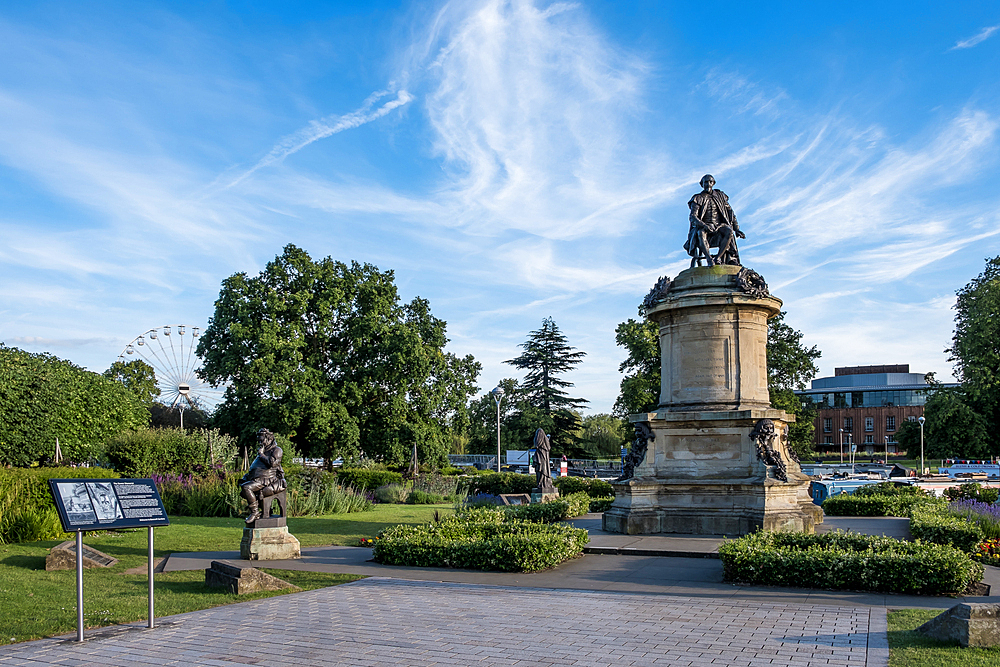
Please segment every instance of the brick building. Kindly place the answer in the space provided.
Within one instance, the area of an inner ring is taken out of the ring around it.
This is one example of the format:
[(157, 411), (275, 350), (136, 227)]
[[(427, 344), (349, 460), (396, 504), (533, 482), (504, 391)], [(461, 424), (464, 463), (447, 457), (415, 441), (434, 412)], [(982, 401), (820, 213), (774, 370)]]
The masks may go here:
[[(835, 377), (818, 378), (812, 381), (810, 389), (794, 392), (807, 404), (817, 408), (814, 447), (818, 452), (839, 453), (842, 439), (845, 453), (849, 451), (849, 443), (858, 444), (858, 452), (871, 454), (885, 451), (885, 439), (888, 435), (888, 452), (897, 452), (895, 434), (903, 421), (916, 419), (923, 415), (924, 405), (930, 392), (924, 374), (909, 372), (909, 364), (897, 365), (867, 366), (835, 368)], [(958, 385), (945, 383), (946, 388)]]

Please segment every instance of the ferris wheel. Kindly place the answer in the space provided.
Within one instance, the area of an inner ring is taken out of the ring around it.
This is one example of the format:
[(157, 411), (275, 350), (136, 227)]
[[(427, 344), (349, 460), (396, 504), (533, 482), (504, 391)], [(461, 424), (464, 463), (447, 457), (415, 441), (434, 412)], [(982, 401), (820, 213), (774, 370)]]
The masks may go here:
[(196, 373), (202, 363), (195, 352), (201, 328), (182, 325), (166, 325), (146, 331), (130, 341), (117, 359), (125, 363), (140, 359), (153, 368), (160, 393), (158, 401), (171, 407), (196, 408), (211, 413), (222, 400), (225, 390), (224, 386), (214, 387), (199, 378)]

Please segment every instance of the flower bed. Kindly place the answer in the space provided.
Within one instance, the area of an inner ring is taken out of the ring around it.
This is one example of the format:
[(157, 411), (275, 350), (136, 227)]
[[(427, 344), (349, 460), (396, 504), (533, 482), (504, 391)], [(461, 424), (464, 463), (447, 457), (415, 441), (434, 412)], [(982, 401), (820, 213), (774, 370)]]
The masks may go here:
[(581, 554), (589, 539), (586, 531), (563, 524), (536, 523), (517, 518), (511, 513), (501, 509), (480, 508), (467, 510), (441, 521), (418, 526), (397, 526), (385, 529), (377, 537), (373, 546), (373, 559), (382, 564), (430, 567), (448, 567), (497, 571), (535, 571), (552, 567)]
[(964, 591), (970, 583), (980, 581), (983, 571), (982, 566), (957, 549), (943, 545), (901, 542), (888, 537), (877, 537), (841, 532), (819, 535), (803, 533), (775, 533), (762, 531), (746, 537), (725, 542), (718, 548), (727, 581), (769, 586), (800, 586), (836, 590), (860, 590), (909, 594), (956, 595)]

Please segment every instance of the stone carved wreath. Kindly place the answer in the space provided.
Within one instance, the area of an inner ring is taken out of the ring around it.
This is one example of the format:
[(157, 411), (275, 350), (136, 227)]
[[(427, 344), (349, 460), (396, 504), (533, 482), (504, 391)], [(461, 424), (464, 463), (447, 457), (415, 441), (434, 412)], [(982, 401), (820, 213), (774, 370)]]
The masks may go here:
[(666, 276), (662, 276), (657, 282), (644, 299), (643, 304), (644, 309), (648, 310), (660, 303), (666, 300), (668, 291), (671, 284), (671, 279)]
[(776, 479), (787, 482), (787, 468), (778, 451), (774, 450), (774, 444), (778, 435), (773, 421), (769, 419), (760, 419), (749, 436), (756, 443), (757, 458), (768, 466), (774, 466), (775, 470), (774, 475)]
[(762, 276), (756, 272), (746, 267), (742, 267), (736, 277), (737, 286), (744, 292), (756, 298), (763, 298), (769, 296), (768, 286)]
[(634, 477), (634, 469), (644, 461), (647, 451), (649, 442), (655, 439), (655, 435), (651, 430), (647, 422), (638, 422), (634, 424), (634, 439), (632, 448), (625, 458), (621, 476), (615, 481), (625, 481)]

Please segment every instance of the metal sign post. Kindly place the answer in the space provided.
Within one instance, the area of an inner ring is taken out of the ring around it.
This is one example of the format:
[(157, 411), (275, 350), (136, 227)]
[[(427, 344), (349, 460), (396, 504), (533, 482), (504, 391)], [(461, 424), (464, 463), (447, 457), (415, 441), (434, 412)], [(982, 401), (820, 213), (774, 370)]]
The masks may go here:
[(83, 554), (82, 531), (77, 530), (76, 533), (76, 573), (77, 595), (77, 642), (84, 642), (84, 624), (83, 601)]
[(149, 525), (148, 530), (148, 624), (148, 628), (155, 628), (154, 602), (154, 536), (153, 527)]
[(154, 599), (154, 542), (153, 527), (170, 525), (165, 509), (153, 479), (90, 479), (76, 478), (72, 479), (49, 479), (49, 486), (64, 532), (76, 532), (77, 626), (77, 641), (84, 642), (83, 583), (84, 558), (82, 536), (85, 531), (146, 527), (148, 531), (148, 628), (155, 628)]

